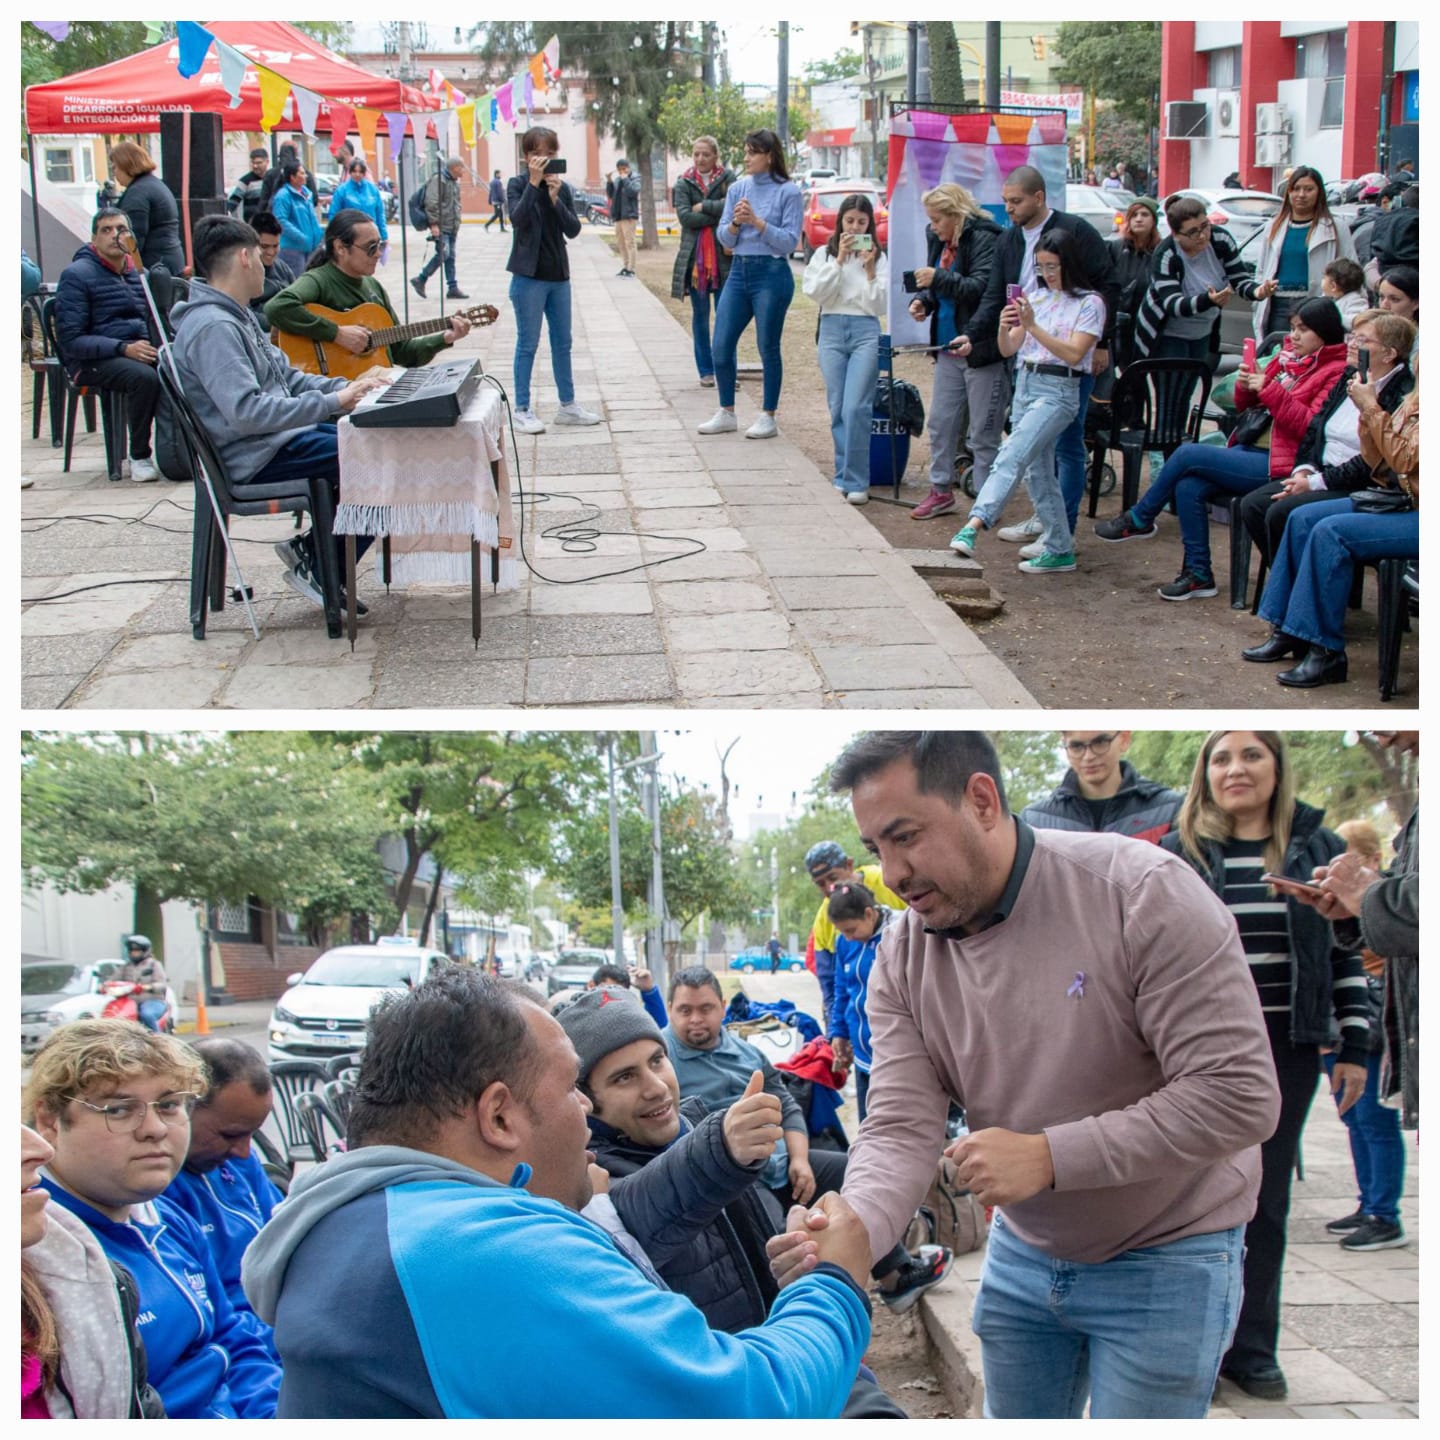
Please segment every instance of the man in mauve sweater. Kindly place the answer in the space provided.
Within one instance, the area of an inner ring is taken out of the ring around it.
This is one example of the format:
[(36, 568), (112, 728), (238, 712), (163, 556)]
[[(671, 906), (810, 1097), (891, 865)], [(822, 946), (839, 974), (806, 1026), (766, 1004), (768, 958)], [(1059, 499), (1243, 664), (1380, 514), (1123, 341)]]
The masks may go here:
[[(1231, 915), (1195, 874), (1156, 847), (1107, 834), (1034, 830), (1008, 812), (997, 754), (983, 733), (874, 731), (852, 743), (833, 767), (832, 787), (850, 792), (860, 835), (909, 909), (894, 917), (870, 978), (869, 1007), (874, 1056), (867, 1118), (849, 1158), (843, 1193), (867, 1225), (876, 1254), (893, 1244), (933, 1178), (951, 1098), (965, 1107), (970, 1130), (947, 1150), (963, 1183), (995, 1212), (973, 1323), (982, 1343), (987, 1417), (1079, 1417), (1088, 1399), (1093, 1417), (1203, 1417), (1239, 1311), (1243, 1227), (1256, 1208), (1261, 1143), (1274, 1129), (1279, 1107), (1276, 1077), (1256, 992)], [(772, 1242), (778, 1268), (804, 1238)]]

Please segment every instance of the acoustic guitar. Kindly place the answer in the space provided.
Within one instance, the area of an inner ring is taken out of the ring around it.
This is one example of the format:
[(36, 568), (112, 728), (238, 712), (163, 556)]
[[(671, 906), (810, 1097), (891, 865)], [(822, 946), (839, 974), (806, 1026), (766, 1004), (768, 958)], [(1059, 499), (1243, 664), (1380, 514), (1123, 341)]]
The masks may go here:
[(306, 304), (306, 310), (339, 326), (361, 326), (370, 332), (370, 347), (357, 356), (333, 341), (324, 342), (302, 335), (275, 330), (275, 342), (294, 366), (302, 371), (355, 379), (376, 366), (391, 365), (388, 347), (414, 338), (443, 332), (457, 313), (476, 327), (490, 325), (498, 319), (499, 311), (491, 305), (480, 305), (454, 312), (450, 316), (398, 326), (382, 305), (368, 301), (343, 312), (317, 303)]

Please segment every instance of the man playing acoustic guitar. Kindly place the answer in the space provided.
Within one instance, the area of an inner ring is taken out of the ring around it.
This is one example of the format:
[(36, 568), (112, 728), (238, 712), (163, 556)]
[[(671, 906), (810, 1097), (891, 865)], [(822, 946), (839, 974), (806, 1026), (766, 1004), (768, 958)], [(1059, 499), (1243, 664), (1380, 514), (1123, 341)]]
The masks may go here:
[[(375, 365), (424, 366), (443, 348), (454, 344), (469, 332), (470, 321), (464, 312), (402, 328), (382, 284), (374, 278), (381, 242), (376, 224), (357, 209), (342, 209), (331, 218), (324, 234), (325, 262), (314, 264), (266, 305), (266, 318), (280, 333), (280, 349), (301, 369), (355, 377)], [(362, 306), (371, 307), (367, 316), (373, 324), (339, 323), (313, 307), (343, 315)], [(384, 342), (389, 357), (374, 345), (374, 336), (390, 328), (407, 332)], [(373, 323), (383, 319), (373, 311), (377, 305), (389, 317), (388, 326)], [(476, 307), (482, 322), (489, 307)]]

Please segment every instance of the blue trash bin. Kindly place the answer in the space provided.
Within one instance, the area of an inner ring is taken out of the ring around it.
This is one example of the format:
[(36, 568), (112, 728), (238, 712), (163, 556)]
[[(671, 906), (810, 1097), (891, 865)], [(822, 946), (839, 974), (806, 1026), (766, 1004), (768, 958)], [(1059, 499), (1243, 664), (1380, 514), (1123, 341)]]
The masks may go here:
[(872, 412), (870, 454), (870, 485), (875, 486), (898, 486), (903, 479), (908, 463), (911, 441), (911, 436), (897, 420), (894, 427), (893, 445), (888, 406), (877, 405)]

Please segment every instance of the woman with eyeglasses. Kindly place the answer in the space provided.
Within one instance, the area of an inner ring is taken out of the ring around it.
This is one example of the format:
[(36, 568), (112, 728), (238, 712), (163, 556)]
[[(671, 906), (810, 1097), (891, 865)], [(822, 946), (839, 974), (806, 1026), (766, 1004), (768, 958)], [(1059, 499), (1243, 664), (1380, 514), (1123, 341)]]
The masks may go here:
[[(374, 276), (383, 239), (372, 217), (354, 209), (342, 209), (333, 214), (324, 233), (323, 250), (317, 252), (304, 274), (274, 297), (265, 308), (266, 320), (280, 330), (325, 343), (333, 342), (357, 356), (369, 349), (370, 332), (359, 325), (340, 325), (306, 308), (315, 303), (343, 313), (365, 303), (379, 304), (389, 315), (394, 326), (401, 323), (383, 285)], [(450, 316), (445, 331), (390, 344), (391, 363), (410, 367), (426, 365), (441, 349), (454, 344), (469, 332), (470, 324), (459, 314)]]
[(368, 167), (363, 159), (356, 157), (350, 161), (348, 178), (336, 186), (331, 198), (330, 210), (333, 215), (344, 209), (357, 209), (374, 222), (379, 234), (382, 258), (388, 243), (388, 233), (385, 218), (385, 201), (377, 186), (368, 178)]
[(1360, 956), (1352, 947), (1338, 945), (1330, 923), (1311, 908), (1265, 882), (1268, 873), (1304, 882), (1345, 852), (1345, 843), (1322, 824), (1324, 812), (1300, 800), (1284, 737), (1276, 732), (1212, 732), (1201, 746), (1175, 830), (1161, 845), (1189, 862), (1233, 914), (1265, 1020), (1280, 1089), (1281, 1109), (1275, 1132), (1261, 1147), (1262, 1177), (1256, 1212), (1246, 1228), (1243, 1301), (1235, 1334), (1219, 1372), (1256, 1398), (1283, 1399), (1288, 1387), (1277, 1357), (1281, 1284), (1291, 1183), (1302, 1130), (1320, 1080), (1322, 1051), (1329, 1050), (1333, 1032), (1341, 1037), (1331, 1079), (1342, 1112), (1351, 1108), (1365, 1091), (1369, 1003)]
[(181, 1211), (154, 1203), (184, 1164), (189, 1144), (191, 1111), (207, 1084), (203, 1063), (181, 1042), (124, 1020), (77, 1021), (57, 1029), (36, 1055), (23, 1099), (24, 1118), (52, 1150), (39, 1175), (52, 1204), (86, 1226), (107, 1258), (129, 1269), (138, 1286), (150, 1380), (162, 1398), (168, 1418), (272, 1418), (275, 1411), (281, 1370), (261, 1337), (258, 1320), (237, 1313), (225, 1292), (203, 1231)]
[(1322, 175), (1314, 167), (1303, 165), (1293, 168), (1281, 188), (1282, 208), (1260, 239), (1254, 278), (1261, 283), (1275, 281), (1254, 311), (1254, 332), (1258, 342), (1270, 333), (1287, 329), (1291, 316), (1307, 298), (1320, 296), (1325, 267), (1338, 258), (1358, 259), (1347, 221), (1331, 214)]

